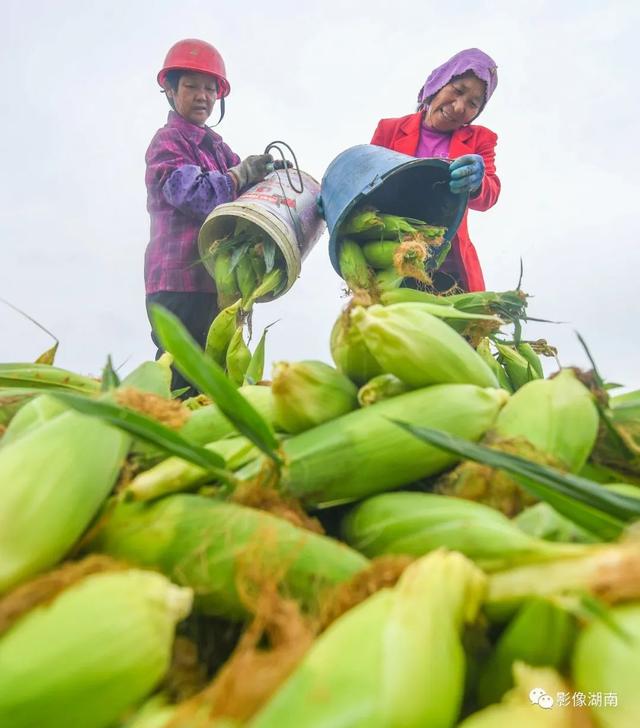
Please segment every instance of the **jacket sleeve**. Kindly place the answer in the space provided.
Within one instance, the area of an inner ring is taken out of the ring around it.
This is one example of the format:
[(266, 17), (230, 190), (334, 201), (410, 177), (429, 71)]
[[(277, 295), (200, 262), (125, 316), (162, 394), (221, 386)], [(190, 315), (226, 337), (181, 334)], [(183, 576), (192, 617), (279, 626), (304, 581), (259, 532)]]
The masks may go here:
[(501, 183), (496, 173), (495, 160), (495, 148), (497, 141), (497, 135), (486, 128), (478, 141), (474, 153), (482, 155), (485, 165), (485, 173), (481, 187), (477, 194), (469, 198), (468, 206), (471, 210), (484, 211), (490, 208), (497, 202), (501, 188)]
[(168, 129), (166, 134), (156, 138), (147, 153), (147, 185), (157, 187), (162, 193), (166, 202), (184, 214), (201, 222), (219, 204), (233, 200), (236, 196), (235, 184), (231, 175), (217, 171), (204, 171), (198, 164), (189, 145), (180, 134)]

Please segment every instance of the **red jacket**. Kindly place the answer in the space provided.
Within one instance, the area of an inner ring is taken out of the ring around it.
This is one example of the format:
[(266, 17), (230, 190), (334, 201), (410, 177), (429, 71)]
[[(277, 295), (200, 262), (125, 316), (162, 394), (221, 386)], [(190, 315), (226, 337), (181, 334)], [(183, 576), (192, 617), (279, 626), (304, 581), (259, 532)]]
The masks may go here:
[[(483, 126), (469, 125), (456, 130), (451, 137), (449, 156), (453, 159), (466, 154), (481, 154), (485, 163), (485, 175), (479, 192), (474, 196), (469, 198), (469, 208), (482, 211), (487, 210), (495, 204), (499, 196), (501, 186), (495, 170), (495, 147), (498, 135)], [(419, 143), (422, 111), (399, 118), (381, 119), (370, 143), (391, 149), (414, 157)], [(463, 282), (469, 291), (478, 291), (486, 289), (481, 267), (474, 245), (469, 238), (466, 211), (452, 243), (452, 252), (464, 276)]]

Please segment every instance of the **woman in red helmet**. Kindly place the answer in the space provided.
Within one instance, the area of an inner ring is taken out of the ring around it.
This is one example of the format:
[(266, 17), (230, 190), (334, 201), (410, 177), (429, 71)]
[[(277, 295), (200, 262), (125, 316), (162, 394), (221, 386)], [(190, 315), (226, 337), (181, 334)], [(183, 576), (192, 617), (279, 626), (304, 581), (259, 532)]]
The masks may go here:
[[(206, 125), (218, 98), (220, 102), (220, 121), (224, 114), (224, 99), (231, 91), (222, 57), (212, 45), (201, 40), (186, 39), (172, 46), (157, 77), (171, 107), (166, 125), (156, 132), (146, 153), (147, 206), (151, 221), (150, 239), (145, 256), (145, 283), (147, 312), (151, 303), (160, 304), (173, 312), (200, 344), (204, 345), (209, 327), (217, 312), (214, 282), (200, 261), (196, 240), (200, 227), (207, 216), (217, 205), (234, 200), (243, 189), (260, 181), (273, 169), (273, 158), (269, 155), (253, 155), (241, 161), (217, 133)], [(176, 390), (189, 384), (175, 371), (171, 387)], [(160, 346), (152, 330), (152, 340)]]

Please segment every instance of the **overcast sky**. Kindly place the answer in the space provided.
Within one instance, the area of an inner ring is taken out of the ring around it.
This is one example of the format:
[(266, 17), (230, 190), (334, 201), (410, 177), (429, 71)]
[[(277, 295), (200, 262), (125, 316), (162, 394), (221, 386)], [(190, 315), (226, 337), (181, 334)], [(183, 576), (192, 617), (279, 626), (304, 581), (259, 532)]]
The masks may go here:
[[(522, 257), (525, 270), (523, 288), (531, 294), (530, 315), (567, 322), (563, 325), (530, 325), (527, 336), (544, 337), (559, 348), (562, 364), (588, 364), (573, 331), (581, 331), (606, 379), (640, 388), (639, 305), (640, 80), (638, 58), (640, 3), (541, 0), (476, 2), (458, 0), (279, 2), (197, 0), (3, 1), (2, 61), (4, 112), (0, 118), (3, 172), (0, 182), (0, 218), (3, 260), (0, 270), (0, 294), (53, 331), (61, 341), (57, 364), (84, 373), (98, 373), (109, 353), (124, 373), (154, 353), (144, 309), (143, 255), (148, 238), (144, 154), (153, 133), (166, 122), (167, 105), (154, 80), (169, 47), (183, 37), (202, 37), (222, 52), (232, 88), (224, 121), (218, 130), (241, 157), (260, 152), (273, 139), (284, 139), (295, 149), (302, 168), (319, 180), (332, 159), (347, 147), (369, 141), (379, 119), (414, 112), (417, 92), (431, 69), (459, 50), (475, 45), (493, 56), (499, 67), (499, 87), (478, 121), (498, 133), (497, 166), (503, 189), (498, 205), (486, 213), (470, 212), (469, 226), (490, 290), (514, 288)], [(255, 330), (278, 318), (267, 339), (268, 359), (329, 359), (329, 332), (342, 304), (340, 280), (330, 267), (325, 234), (305, 263), (300, 280), (282, 300), (256, 308)], [(0, 305), (0, 361), (29, 361), (51, 345), (47, 336), (11, 310)]]

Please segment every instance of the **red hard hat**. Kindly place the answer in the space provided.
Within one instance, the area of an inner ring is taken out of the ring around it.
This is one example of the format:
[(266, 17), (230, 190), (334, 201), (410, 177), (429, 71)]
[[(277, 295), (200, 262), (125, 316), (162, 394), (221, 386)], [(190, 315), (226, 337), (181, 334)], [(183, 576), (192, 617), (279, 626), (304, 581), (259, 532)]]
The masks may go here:
[(218, 98), (222, 98), (228, 95), (230, 91), (230, 85), (226, 77), (225, 65), (222, 57), (215, 47), (204, 41), (196, 39), (184, 39), (176, 43), (169, 49), (162, 68), (156, 77), (160, 86), (164, 87), (167, 73), (172, 70), (180, 70), (200, 72), (215, 76), (218, 82)]

